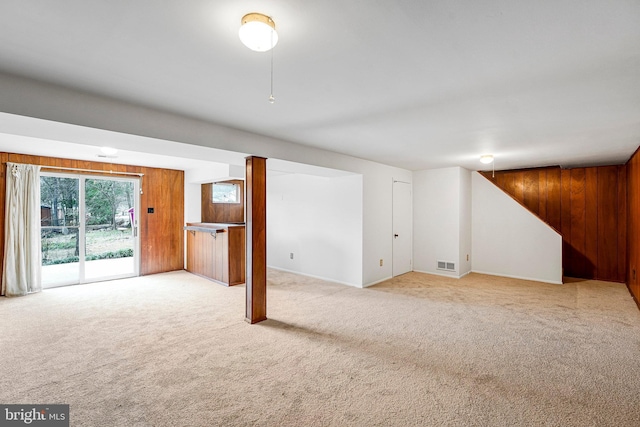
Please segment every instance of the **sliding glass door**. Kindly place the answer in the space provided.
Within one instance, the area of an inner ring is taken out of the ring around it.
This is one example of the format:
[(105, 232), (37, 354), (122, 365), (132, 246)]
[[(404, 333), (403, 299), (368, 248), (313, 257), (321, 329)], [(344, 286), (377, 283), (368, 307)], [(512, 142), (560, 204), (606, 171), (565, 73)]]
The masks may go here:
[(139, 183), (138, 179), (118, 178), (108, 178), (78, 175), (41, 173), (41, 232), (42, 254), (42, 279), (44, 288), (135, 276), (139, 274), (139, 240), (137, 230), (139, 195)]

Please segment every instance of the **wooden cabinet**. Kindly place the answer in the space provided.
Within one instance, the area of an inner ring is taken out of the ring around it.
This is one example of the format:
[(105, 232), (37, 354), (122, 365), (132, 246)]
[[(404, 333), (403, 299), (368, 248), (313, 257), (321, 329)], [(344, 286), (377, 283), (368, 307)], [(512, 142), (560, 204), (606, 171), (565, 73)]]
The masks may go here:
[(185, 228), (187, 232), (187, 271), (228, 286), (245, 283), (245, 225), (199, 223), (188, 223)]

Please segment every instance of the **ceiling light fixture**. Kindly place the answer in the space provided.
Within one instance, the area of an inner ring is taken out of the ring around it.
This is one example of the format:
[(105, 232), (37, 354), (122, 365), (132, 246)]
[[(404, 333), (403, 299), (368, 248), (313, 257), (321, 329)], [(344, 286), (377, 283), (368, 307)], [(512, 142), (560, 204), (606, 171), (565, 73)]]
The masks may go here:
[(271, 50), (270, 67), (270, 94), (268, 101), (272, 104), (276, 101), (273, 92), (273, 47), (277, 44), (278, 36), (275, 27), (275, 23), (271, 17), (258, 13), (248, 13), (241, 20), (241, 26), (239, 32), (239, 36), (244, 45), (254, 51), (263, 52)]
[(484, 164), (488, 164), (492, 163), (493, 164), (492, 173), (492, 177), (495, 178), (495, 166), (494, 159), (493, 155), (487, 154), (488, 155), (484, 155), (480, 156), (480, 162)]
[(106, 155), (113, 155), (117, 154), (118, 150), (114, 148), (105, 146), (100, 148), (101, 152), (105, 154)]
[(480, 162), (484, 164), (489, 164), (493, 162), (494, 160), (494, 159), (493, 155), (482, 155), (480, 158)]
[(261, 52), (265, 52), (272, 49), (278, 43), (278, 36), (275, 27), (275, 23), (271, 17), (258, 13), (249, 13), (242, 17), (241, 22), (241, 26), (239, 32), (239, 37), (243, 44), (253, 51)]

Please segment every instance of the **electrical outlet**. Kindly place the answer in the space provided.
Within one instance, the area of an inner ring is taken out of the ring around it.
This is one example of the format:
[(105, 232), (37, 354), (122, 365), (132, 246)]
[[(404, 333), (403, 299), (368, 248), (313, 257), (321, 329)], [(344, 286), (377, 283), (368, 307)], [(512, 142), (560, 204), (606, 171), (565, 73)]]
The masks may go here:
[(290, 253), (290, 259), (293, 260), (294, 258), (294, 253)]
[(379, 261), (379, 265), (382, 266), (383, 266), (383, 259), (380, 259)]

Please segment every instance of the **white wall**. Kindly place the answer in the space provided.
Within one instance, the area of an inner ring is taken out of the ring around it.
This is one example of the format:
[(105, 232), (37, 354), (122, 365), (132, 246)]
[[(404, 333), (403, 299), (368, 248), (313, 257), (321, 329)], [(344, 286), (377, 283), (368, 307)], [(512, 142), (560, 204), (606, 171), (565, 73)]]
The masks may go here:
[[(460, 212), (461, 198), (460, 183), (462, 174), (459, 167), (446, 168), (413, 172), (413, 227), (414, 233), (413, 246), (414, 270), (424, 272), (455, 277), (459, 277), (460, 243)], [(456, 272), (450, 272), (436, 269), (438, 260), (456, 263)]]
[(459, 212), (459, 252), (458, 275), (461, 277), (471, 272), (472, 268), (471, 251), (472, 253), (472, 172), (464, 168), (459, 168), (460, 197)]
[[(333, 178), (321, 177), (296, 173), (296, 174), (269, 175), (267, 179), (267, 262), (269, 266), (359, 287), (362, 285), (362, 176), (356, 175)], [(293, 260), (289, 257), (293, 252)]]
[(472, 267), (474, 272), (554, 283), (562, 283), (562, 237), (546, 224), (478, 173), (472, 173)]
[[(82, 136), (74, 135), (72, 129), (57, 127), (55, 137), (71, 142), (100, 146), (106, 141), (113, 147), (143, 152), (155, 152), (158, 146), (177, 142), (185, 144), (285, 160), (353, 172), (362, 175), (363, 192), (362, 282), (365, 286), (390, 278), (392, 274), (392, 179), (412, 182), (412, 175), (410, 171), (260, 135), (123, 102), (0, 72), (0, 110), (8, 115), (17, 115), (82, 126)], [(12, 129), (7, 119), (0, 127), (0, 132), (18, 134), (39, 138), (52, 138), (46, 127), (17, 126)], [(131, 143), (126, 147), (118, 146), (115, 133), (127, 134)], [(380, 258), (385, 259), (384, 266), (379, 266)], [(131, 138), (131, 135), (144, 137), (139, 139)], [(87, 138), (88, 133), (94, 137)]]

